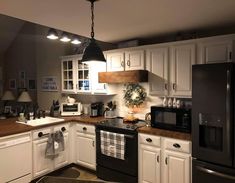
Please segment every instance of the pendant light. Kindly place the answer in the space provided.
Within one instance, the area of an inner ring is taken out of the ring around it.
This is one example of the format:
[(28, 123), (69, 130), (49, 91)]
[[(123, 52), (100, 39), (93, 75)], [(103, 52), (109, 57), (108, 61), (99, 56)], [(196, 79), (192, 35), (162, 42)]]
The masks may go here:
[(62, 34), (62, 38), (61, 36), (60, 41), (64, 42), (68, 42), (71, 41), (71, 40), (67, 32), (63, 32)]
[(83, 53), (82, 62), (97, 61), (107, 62), (106, 61), (102, 51), (96, 42), (95, 38), (94, 37), (94, 2), (98, 0), (86, 0), (89, 1), (91, 4), (91, 33), (91, 37), (89, 45), (86, 47)]

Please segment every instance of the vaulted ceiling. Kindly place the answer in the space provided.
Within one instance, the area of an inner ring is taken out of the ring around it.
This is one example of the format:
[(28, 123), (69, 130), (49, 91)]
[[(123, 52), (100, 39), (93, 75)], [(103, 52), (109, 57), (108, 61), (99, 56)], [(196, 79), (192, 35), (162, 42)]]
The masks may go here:
[[(183, 31), (226, 26), (235, 24), (235, 13), (234, 9), (235, 5), (235, 0), (100, 0), (95, 3), (95, 37), (99, 40), (109, 42), (116, 42), (131, 39), (142, 38)], [(10, 16), (47, 26), (63, 30), (80, 35), (90, 37), (90, 3), (86, 0), (48, 0), (44, 1), (34, 0), (22, 0), (18, 1), (14, 0), (0, 0), (0, 13)]]

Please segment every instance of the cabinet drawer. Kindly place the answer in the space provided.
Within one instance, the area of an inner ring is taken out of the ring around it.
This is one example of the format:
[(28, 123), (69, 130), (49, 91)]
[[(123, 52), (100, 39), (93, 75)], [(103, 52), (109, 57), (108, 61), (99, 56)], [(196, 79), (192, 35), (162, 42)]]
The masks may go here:
[(86, 133), (95, 134), (95, 126), (93, 125), (81, 124), (77, 124), (76, 126), (76, 130), (80, 132)]
[(166, 150), (171, 150), (180, 152), (189, 153), (191, 154), (191, 142), (189, 141), (185, 141), (181, 140), (171, 139), (165, 138), (164, 141), (164, 146)]
[(64, 124), (58, 125), (54, 127), (54, 132), (58, 131), (67, 132), (69, 131), (69, 124), (65, 123)]
[(160, 141), (160, 137), (158, 136), (151, 135), (145, 134), (139, 134), (139, 142), (142, 144), (152, 145), (153, 146), (160, 147), (161, 143)]
[(49, 128), (45, 128), (39, 129), (35, 131), (33, 131), (33, 139), (35, 139), (40, 138), (39, 136), (39, 132), (41, 135), (41, 132), (43, 136), (41, 138), (42, 138), (45, 134), (45, 137), (48, 137), (48, 134), (53, 132), (52, 131), (51, 127), (50, 126)]

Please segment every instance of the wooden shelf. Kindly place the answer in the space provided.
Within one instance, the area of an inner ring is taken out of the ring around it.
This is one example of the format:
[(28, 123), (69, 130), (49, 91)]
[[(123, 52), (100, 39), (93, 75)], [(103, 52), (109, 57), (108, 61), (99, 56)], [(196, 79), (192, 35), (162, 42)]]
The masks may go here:
[(135, 83), (144, 82), (148, 82), (148, 71), (146, 70), (133, 70), (129, 71), (124, 71), (106, 72), (99, 72), (98, 75), (99, 79), (99, 83)]

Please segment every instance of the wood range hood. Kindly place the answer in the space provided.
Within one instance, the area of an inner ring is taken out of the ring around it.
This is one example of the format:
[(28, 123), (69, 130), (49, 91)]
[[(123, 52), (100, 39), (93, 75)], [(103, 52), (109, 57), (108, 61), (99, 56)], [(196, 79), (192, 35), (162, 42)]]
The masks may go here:
[(148, 82), (148, 71), (146, 70), (131, 70), (129, 71), (122, 71), (104, 72), (100, 72), (98, 73), (98, 77), (99, 83), (112, 83), (110, 84), (119, 83), (135, 83), (144, 82)]

